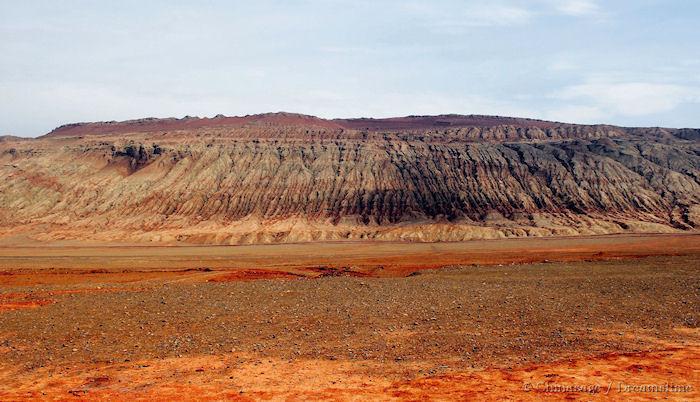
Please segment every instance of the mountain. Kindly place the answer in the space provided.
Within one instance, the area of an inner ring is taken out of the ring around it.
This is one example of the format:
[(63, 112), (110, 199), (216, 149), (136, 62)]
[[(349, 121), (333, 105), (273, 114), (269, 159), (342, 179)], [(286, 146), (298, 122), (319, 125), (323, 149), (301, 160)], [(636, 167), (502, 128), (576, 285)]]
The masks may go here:
[(35, 140), (4, 138), (0, 143), (0, 236), (28, 236), (41, 240), (72, 239), (107, 241), (235, 244), (335, 240), (370, 240), (452, 241), (485, 238), (697, 230), (700, 225), (700, 129), (629, 128), (606, 125), (579, 125), (518, 118), (469, 115), (412, 116), (386, 119), (326, 119), (291, 113), (270, 113), (237, 117), (143, 119), (120, 122), (79, 123), (62, 126)]
[(0, 142), (13, 141), (21, 141), (26, 139), (28, 139), (24, 137), (20, 137), (12, 135), (0, 135)]

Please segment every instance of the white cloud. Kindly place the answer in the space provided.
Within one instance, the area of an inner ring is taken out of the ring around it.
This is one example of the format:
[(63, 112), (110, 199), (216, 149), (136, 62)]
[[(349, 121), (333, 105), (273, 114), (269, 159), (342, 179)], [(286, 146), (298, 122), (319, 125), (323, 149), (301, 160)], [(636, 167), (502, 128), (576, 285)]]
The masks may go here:
[(549, 63), (546, 68), (550, 71), (555, 72), (563, 72), (572, 71), (580, 69), (580, 65), (576, 63), (571, 60), (565, 59), (556, 59)]
[(510, 1), (488, 2), (479, 2), (473, 1), (454, 3), (439, 1), (430, 2), (416, 1), (404, 3), (401, 7), (424, 26), (438, 33), (458, 34), (475, 27), (496, 27), (521, 25), (529, 23), (535, 19), (553, 13), (577, 17), (587, 17), (600, 18), (606, 16), (595, 0), (542, 0), (538, 3), (533, 2), (527, 6), (523, 6), (519, 3)]
[(469, 28), (480, 27), (521, 25), (528, 22), (533, 18), (534, 14), (531, 10), (524, 8), (506, 4), (489, 4), (477, 3), (465, 4), (460, 7), (444, 7), (439, 4), (411, 2), (404, 5), (405, 9), (416, 17), (427, 28), (440, 33), (460, 33)]
[(16, 134), (26, 136), (44, 134), (59, 125), (74, 122), (108, 120), (122, 120), (145, 117), (181, 117), (187, 115), (211, 116), (219, 113), (226, 113), (233, 108), (230, 98), (208, 95), (200, 95), (184, 98), (171, 93), (158, 93), (136, 92), (114, 87), (69, 82), (57, 84), (49, 84), (25, 82), (17, 83), (0, 83), (0, 90), (5, 96), (0, 99), (0, 121), (8, 121), (10, 116), (23, 122)]
[(700, 103), (700, 87), (690, 87), (678, 85), (643, 82), (613, 83), (596, 82), (570, 86), (552, 94), (550, 98), (560, 101), (566, 105), (546, 112), (546, 119), (580, 123), (598, 123), (621, 117), (642, 117), (672, 111), (682, 105), (689, 103)]
[(549, 120), (569, 123), (586, 124), (592, 124), (604, 122), (606, 115), (599, 107), (582, 105), (566, 105), (546, 112), (543, 117), (545, 120)]
[(497, 5), (489, 6), (474, 6), (466, 8), (461, 15), (453, 16), (444, 20), (447, 25), (456, 26), (500, 26), (521, 24), (528, 22), (532, 17), (532, 12), (526, 9), (513, 6)]
[(515, 102), (491, 97), (466, 94), (455, 96), (434, 92), (394, 93), (379, 93), (366, 96), (359, 94), (343, 96), (333, 93), (326, 93), (322, 91), (311, 91), (291, 99), (287, 102), (294, 105), (292, 110), (317, 115), (324, 118), (371, 117), (393, 117), (411, 115), (463, 114), (477, 114), (528, 117), (536, 115), (534, 111), (527, 107), (523, 107), (522, 102)]
[(600, 8), (596, 2), (589, 0), (554, 0), (554, 5), (557, 11), (565, 15), (578, 16), (594, 15), (600, 13)]

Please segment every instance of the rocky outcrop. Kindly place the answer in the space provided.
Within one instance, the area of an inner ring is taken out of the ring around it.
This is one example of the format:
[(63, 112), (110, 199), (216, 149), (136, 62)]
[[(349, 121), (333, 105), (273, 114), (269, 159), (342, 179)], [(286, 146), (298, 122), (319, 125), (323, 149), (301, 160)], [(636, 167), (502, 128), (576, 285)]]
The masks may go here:
[(235, 124), (170, 126), (167, 131), (152, 128), (158, 121), (146, 120), (148, 131), (124, 129), (143, 126), (141, 122), (106, 123), (123, 131), (100, 131), (101, 123), (89, 123), (90, 133), (63, 128), (39, 140), (0, 143), (0, 225), (6, 237), (23, 232), (40, 239), (67, 238), (138, 241), (181, 241), (224, 244), (359, 239), (435, 241), (504, 237), (591, 234), (626, 232), (693, 230), (700, 225), (700, 147), (694, 130), (656, 129), (631, 129), (609, 126), (585, 126), (482, 116), (446, 116), (357, 121), (327, 120), (292, 114), (271, 114), (254, 117), (213, 119), (244, 119)]

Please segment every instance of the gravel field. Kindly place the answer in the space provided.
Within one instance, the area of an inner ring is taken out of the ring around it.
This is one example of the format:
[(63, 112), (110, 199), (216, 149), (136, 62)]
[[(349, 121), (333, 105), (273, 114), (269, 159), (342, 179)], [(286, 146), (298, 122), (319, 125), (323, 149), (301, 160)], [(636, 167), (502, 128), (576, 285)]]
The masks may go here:
[(398, 380), (438, 374), (544, 364), (575, 358), (668, 350), (668, 345), (699, 345), (697, 328), (700, 321), (700, 254), (611, 261), (456, 267), (420, 271), (401, 278), (353, 277), (337, 270), (322, 278), (294, 277), (273, 280), (209, 281), (211, 272), (196, 272), (184, 277), (149, 278), (139, 281), (59, 285), (4, 286), (0, 291), (0, 305), (6, 304), (0, 315), (0, 372), (19, 378), (39, 373), (63, 373), (67, 368), (108, 366), (179, 359), (227, 356), (239, 365), (276, 361), (292, 365), (296, 362), (346, 363), (361, 374)]

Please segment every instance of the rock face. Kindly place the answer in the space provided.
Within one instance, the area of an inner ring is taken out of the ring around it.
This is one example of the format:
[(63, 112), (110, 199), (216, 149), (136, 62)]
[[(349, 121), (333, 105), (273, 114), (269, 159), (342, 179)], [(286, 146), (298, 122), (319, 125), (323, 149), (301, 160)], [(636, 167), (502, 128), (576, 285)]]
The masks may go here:
[(3, 236), (27, 235), (40, 240), (73, 239), (104, 241), (145, 241), (229, 244), (361, 239), (439, 241), (508, 237), (694, 230), (700, 226), (700, 130), (688, 129), (632, 128), (575, 125), (533, 120), (483, 116), (422, 116), (386, 119), (325, 120), (309, 116), (281, 113), (238, 117), (147, 119), (126, 122), (84, 123), (63, 126), (38, 139), (21, 141), (10, 138), (0, 142), (0, 231)]

